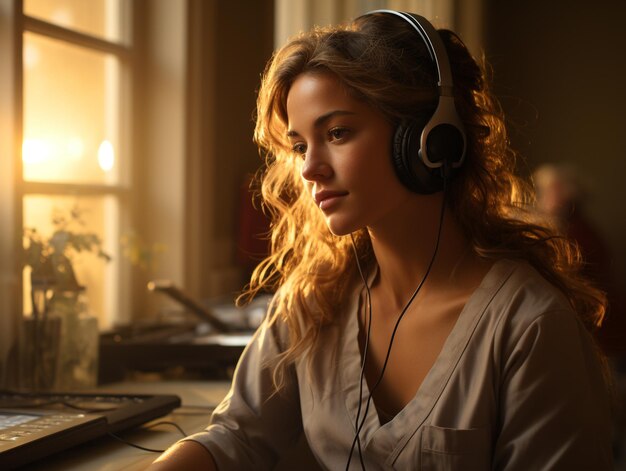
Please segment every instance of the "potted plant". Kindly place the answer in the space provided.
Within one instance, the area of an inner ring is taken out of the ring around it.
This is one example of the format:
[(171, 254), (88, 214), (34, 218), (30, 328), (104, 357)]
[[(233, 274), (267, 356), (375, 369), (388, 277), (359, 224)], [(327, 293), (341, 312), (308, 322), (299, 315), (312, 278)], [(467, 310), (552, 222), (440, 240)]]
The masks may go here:
[(82, 387), (95, 386), (97, 375), (98, 331), (97, 318), (89, 315), (83, 294), (85, 289), (76, 278), (73, 262), (83, 253), (88, 252), (107, 262), (112, 258), (103, 250), (101, 237), (86, 228), (81, 209), (76, 206), (66, 215), (55, 210), (52, 220), (53, 230), (49, 237), (44, 236), (35, 228), (25, 228), (23, 232), (24, 252), (24, 265), (30, 268), (32, 316), (25, 319), (22, 340), (22, 357), (25, 364), (22, 369), (26, 374), (22, 382), (24, 386), (37, 390), (56, 389), (76, 389)]

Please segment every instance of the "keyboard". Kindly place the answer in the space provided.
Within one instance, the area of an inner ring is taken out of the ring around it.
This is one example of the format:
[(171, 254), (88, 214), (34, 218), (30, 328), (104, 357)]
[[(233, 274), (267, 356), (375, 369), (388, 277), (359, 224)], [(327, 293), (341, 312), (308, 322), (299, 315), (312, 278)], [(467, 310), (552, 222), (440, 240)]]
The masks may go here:
[(180, 397), (172, 395), (77, 394), (53, 393), (43, 394), (7, 391), (0, 391), (0, 470), (10, 470), (104, 435), (134, 427), (167, 414), (181, 404)]

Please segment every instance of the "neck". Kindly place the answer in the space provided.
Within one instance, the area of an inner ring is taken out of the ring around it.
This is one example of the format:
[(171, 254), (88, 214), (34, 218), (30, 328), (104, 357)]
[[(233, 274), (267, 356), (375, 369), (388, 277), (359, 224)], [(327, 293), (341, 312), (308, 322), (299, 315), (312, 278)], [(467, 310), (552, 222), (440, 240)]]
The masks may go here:
[(447, 289), (459, 274), (459, 269), (470, 253), (469, 244), (449, 210), (444, 213), (443, 224), (439, 235), (440, 216), (443, 199), (441, 194), (413, 198), (414, 202), (407, 205), (405, 217), (396, 214), (391, 221), (384, 221), (374, 227), (370, 227), (370, 235), (374, 252), (379, 268), (379, 275), (376, 281), (376, 285), (394, 307), (398, 308), (404, 305), (425, 275), (433, 257), (439, 239), (438, 250), (422, 292), (435, 292), (442, 289)]

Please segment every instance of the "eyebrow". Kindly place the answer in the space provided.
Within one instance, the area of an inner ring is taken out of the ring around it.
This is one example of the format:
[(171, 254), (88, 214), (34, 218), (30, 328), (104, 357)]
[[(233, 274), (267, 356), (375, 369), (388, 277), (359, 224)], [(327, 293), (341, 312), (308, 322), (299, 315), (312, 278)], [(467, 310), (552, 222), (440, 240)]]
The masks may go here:
[[(332, 118), (338, 116), (353, 115), (357, 114), (355, 112), (344, 110), (334, 110), (327, 113), (323, 114), (316, 118), (313, 124), (314, 128), (318, 128), (322, 126), (326, 122)], [(296, 131), (291, 129), (287, 131), (287, 137), (292, 137), (299, 136), (299, 133)]]

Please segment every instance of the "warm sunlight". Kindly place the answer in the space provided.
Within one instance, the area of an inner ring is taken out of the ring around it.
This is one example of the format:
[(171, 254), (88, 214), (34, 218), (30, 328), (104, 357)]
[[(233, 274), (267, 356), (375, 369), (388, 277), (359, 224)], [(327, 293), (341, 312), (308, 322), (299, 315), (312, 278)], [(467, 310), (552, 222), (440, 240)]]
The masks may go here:
[[(25, 54), (24, 85), (24, 119), (23, 170), (24, 180), (86, 184), (117, 184), (119, 175), (115, 170), (121, 155), (114, 151), (118, 148), (118, 132), (116, 128), (118, 113), (117, 99), (119, 91), (119, 60), (109, 55), (68, 44), (52, 39), (26, 33), (24, 37)], [(82, 77), (78, 81), (67, 77)]]
[[(85, 145), (83, 140), (79, 137), (71, 137), (64, 142), (60, 139), (56, 140), (40, 138), (25, 138), (22, 147), (22, 157), (23, 163), (26, 169), (49, 174), (57, 166), (79, 161), (84, 157), (85, 151)], [(105, 150), (106, 157), (104, 158), (106, 162), (111, 162), (112, 167), (113, 152), (111, 144), (107, 141), (103, 141), (102, 145), (106, 143), (110, 146), (110, 150)], [(98, 160), (102, 169), (106, 171), (111, 169), (104, 167), (100, 160), (101, 148), (98, 151)], [(31, 169), (31, 166), (36, 166), (36, 169)]]
[(114, 151), (113, 146), (108, 140), (103, 140), (98, 149), (98, 162), (100, 167), (103, 171), (107, 172), (111, 171), (114, 165), (115, 161)]
[(52, 151), (47, 141), (40, 139), (28, 138), (23, 140), (22, 149), (22, 157), (24, 166), (39, 165), (47, 162), (51, 160)]

